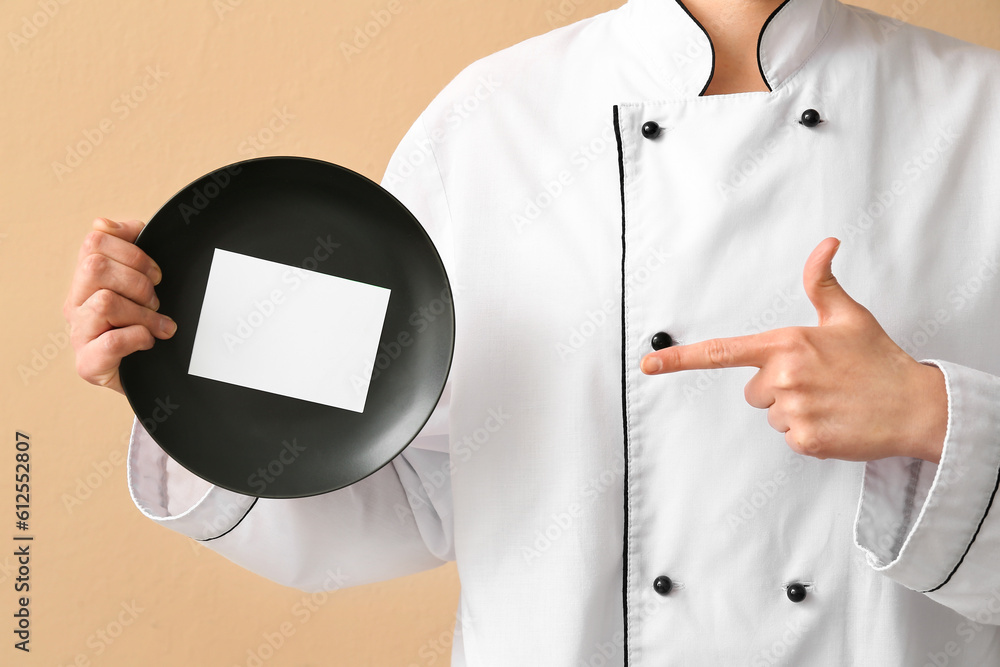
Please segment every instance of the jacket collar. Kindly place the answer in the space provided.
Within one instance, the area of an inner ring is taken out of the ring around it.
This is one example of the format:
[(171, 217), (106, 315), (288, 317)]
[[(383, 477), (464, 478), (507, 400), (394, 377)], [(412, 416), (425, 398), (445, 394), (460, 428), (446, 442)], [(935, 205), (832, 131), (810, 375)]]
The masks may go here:
[[(709, 85), (714, 69), (714, 50), (707, 33), (680, 0), (629, 0), (624, 8), (633, 30), (642, 46), (668, 84), (684, 97), (702, 95)], [(785, 0), (765, 22), (758, 40), (758, 62), (763, 78), (771, 90), (779, 86), (805, 62), (826, 35), (840, 4), (839, 0)]]

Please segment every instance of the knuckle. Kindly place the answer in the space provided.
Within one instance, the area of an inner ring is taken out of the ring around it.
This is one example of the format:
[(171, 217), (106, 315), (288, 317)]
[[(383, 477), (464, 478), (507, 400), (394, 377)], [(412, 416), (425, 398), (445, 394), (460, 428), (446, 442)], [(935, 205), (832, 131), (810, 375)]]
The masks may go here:
[(103, 342), (104, 348), (108, 353), (117, 357), (124, 356), (126, 344), (126, 338), (121, 329), (114, 329), (107, 332), (103, 336)]
[(773, 379), (774, 385), (778, 388), (786, 390), (791, 390), (799, 387), (800, 383), (797, 374), (791, 369), (787, 367), (780, 367), (774, 371), (774, 375)]
[(106, 333), (104, 344), (106, 351), (117, 359), (126, 356), (132, 352), (141, 349), (148, 349), (152, 346), (153, 338), (149, 330), (143, 327), (135, 327), (128, 329), (114, 329)]
[(95, 253), (101, 248), (104, 242), (105, 233), (97, 230), (92, 230), (86, 235), (83, 242), (83, 247), (88, 255)]
[(716, 339), (709, 342), (706, 349), (707, 355), (710, 363), (716, 366), (725, 366), (731, 363), (733, 357), (733, 353), (726, 344), (721, 341)]
[(152, 266), (152, 259), (141, 249), (133, 243), (128, 246), (126, 260), (128, 265), (138, 270), (143, 271)]
[(109, 265), (106, 256), (99, 254), (93, 253), (86, 256), (82, 263), (82, 267), (85, 272), (93, 276), (101, 275), (107, 271)]
[(111, 312), (115, 305), (118, 296), (111, 290), (106, 288), (101, 288), (94, 293), (89, 300), (91, 309), (97, 313), (106, 316)]
[(819, 438), (812, 428), (806, 426), (797, 429), (795, 439), (796, 447), (794, 448), (798, 453), (815, 458), (821, 459), (826, 458), (824, 454), (826, 450), (823, 440)]
[(793, 395), (784, 396), (782, 403), (784, 411), (792, 418), (802, 418), (806, 416), (806, 407), (802, 399), (799, 396)]
[(151, 301), (155, 296), (155, 288), (148, 276), (143, 275), (137, 279), (139, 291), (146, 302)]
[(782, 331), (780, 336), (777, 337), (774, 344), (784, 354), (792, 355), (801, 353), (807, 345), (807, 340), (803, 331), (797, 327), (792, 327)]

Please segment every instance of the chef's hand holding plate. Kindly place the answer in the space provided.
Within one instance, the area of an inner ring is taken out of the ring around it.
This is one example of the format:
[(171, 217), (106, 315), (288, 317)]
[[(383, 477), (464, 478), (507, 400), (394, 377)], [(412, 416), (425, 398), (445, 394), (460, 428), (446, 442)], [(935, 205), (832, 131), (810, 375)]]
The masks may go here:
[(64, 316), (71, 326), (70, 338), (76, 353), (76, 368), (79, 375), (88, 382), (124, 393), (119, 377), (119, 366), (122, 358), (136, 351), (151, 348), (156, 338), (165, 339), (173, 335), (177, 327), (171, 318), (156, 312), (159, 306), (154, 287), (163, 278), (160, 269), (148, 255), (133, 243), (145, 224), (136, 220), (120, 222), (99, 218), (92, 223), (94, 228), (86, 237), (78, 254), (78, 264), (63, 309)]
[(652, 375), (686, 370), (728, 367), (755, 367), (759, 369), (745, 387), (745, 399), (751, 406), (768, 411), (767, 420), (795, 452), (819, 458), (867, 461), (893, 456), (911, 456), (937, 463), (941, 455), (947, 424), (947, 396), (944, 377), (939, 368), (918, 362), (893, 342), (869, 310), (850, 297), (833, 276), (831, 264), (840, 242), (828, 237), (813, 250), (806, 262), (803, 277), (805, 292), (818, 313), (818, 327), (786, 327), (751, 335), (714, 339), (687, 345), (672, 346), (643, 356), (641, 370)]

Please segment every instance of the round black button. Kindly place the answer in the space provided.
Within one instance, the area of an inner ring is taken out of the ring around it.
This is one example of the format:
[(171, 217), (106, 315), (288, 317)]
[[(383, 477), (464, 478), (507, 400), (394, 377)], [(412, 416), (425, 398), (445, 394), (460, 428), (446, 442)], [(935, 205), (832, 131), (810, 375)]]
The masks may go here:
[(814, 109), (806, 109), (801, 115), (799, 122), (807, 127), (814, 127), (819, 124), (821, 120), (819, 112)]
[(803, 601), (806, 596), (806, 588), (803, 584), (797, 583), (793, 583), (787, 587), (786, 592), (788, 599), (793, 602), (796, 603)]
[(654, 580), (653, 585), (654, 590), (659, 594), (665, 596), (669, 594), (673, 585), (671, 580), (669, 577), (661, 575)]
[(649, 138), (655, 138), (660, 134), (661, 130), (660, 126), (654, 121), (647, 121), (642, 126), (641, 130), (644, 137)]
[(651, 339), (651, 347), (655, 350), (660, 350), (673, 345), (673, 339), (668, 333), (660, 331), (654, 334)]

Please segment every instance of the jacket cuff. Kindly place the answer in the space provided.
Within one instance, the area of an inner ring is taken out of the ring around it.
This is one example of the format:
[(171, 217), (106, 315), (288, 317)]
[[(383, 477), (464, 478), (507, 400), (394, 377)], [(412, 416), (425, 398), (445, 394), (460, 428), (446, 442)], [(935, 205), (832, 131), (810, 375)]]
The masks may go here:
[(127, 462), (127, 482), (131, 498), (142, 514), (157, 523), (186, 536), (199, 540), (213, 539), (227, 533), (241, 521), (256, 501), (256, 497), (239, 494), (209, 483), (178, 464), (153, 440), (138, 419), (134, 419), (130, 438)]
[(897, 457), (868, 462), (865, 469), (854, 534), (856, 545), (864, 551), (870, 566), (912, 590), (934, 592), (954, 578), (974, 587), (978, 571), (979, 551), (988, 550), (1000, 530), (1000, 508), (994, 507), (1000, 470), (1000, 378), (953, 363), (924, 359), (921, 363), (937, 366), (945, 376), (948, 400), (948, 421), (942, 457), (938, 465), (917, 459)]

